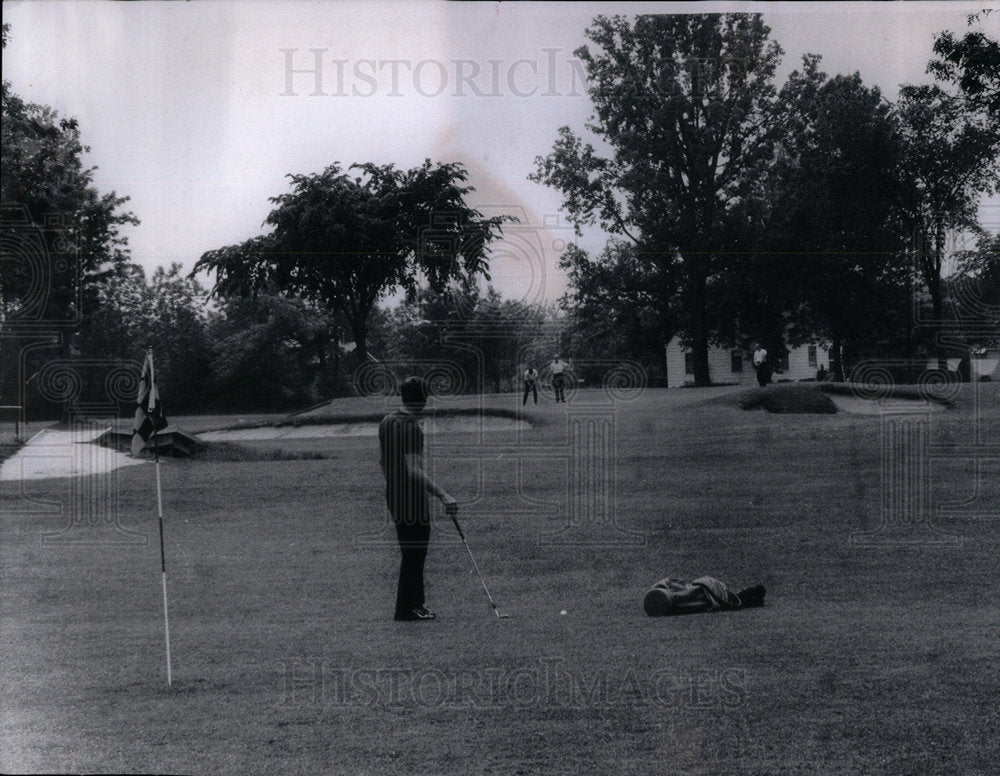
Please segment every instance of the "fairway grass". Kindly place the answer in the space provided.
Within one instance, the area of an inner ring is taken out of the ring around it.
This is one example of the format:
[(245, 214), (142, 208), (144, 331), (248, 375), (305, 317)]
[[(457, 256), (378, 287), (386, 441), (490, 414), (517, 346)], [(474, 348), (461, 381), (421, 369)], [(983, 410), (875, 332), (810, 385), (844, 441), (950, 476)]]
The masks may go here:
[[(512, 619), (497, 621), (449, 520), (435, 521), (427, 567), (428, 605), (440, 615), (434, 623), (395, 623), (391, 618), (399, 551), (385, 518), (376, 442), (370, 438), (292, 439), (246, 445), (328, 456), (318, 460), (165, 461), (161, 464), (174, 684), (167, 688), (153, 466), (122, 468), (108, 480), (114, 496), (89, 524), (84, 505), (92, 491), (68, 479), (34, 481), (0, 491), (0, 772), (232, 774), (989, 774), (998, 762), (1000, 608), (995, 591), (1000, 553), (999, 458), (943, 457), (929, 465), (928, 520), (886, 525), (881, 517), (884, 416), (752, 413), (713, 399), (734, 389), (648, 390), (630, 402), (583, 390), (567, 404), (528, 406), (529, 431), (454, 435), (428, 440), (432, 471), (460, 502), (459, 519), (496, 603)], [(648, 586), (665, 576), (689, 578), (709, 574), (738, 587), (761, 581), (768, 589), (764, 608), (672, 618), (646, 618), (640, 602)], [(951, 409), (921, 417), (936, 451), (1000, 445), (1000, 394), (994, 386), (964, 386)], [(347, 416), (379, 411), (357, 399), (330, 410)], [(517, 396), (485, 398), (492, 409), (520, 412)], [(224, 425), (189, 419), (195, 431)], [(448, 406), (479, 406), (473, 397)]]

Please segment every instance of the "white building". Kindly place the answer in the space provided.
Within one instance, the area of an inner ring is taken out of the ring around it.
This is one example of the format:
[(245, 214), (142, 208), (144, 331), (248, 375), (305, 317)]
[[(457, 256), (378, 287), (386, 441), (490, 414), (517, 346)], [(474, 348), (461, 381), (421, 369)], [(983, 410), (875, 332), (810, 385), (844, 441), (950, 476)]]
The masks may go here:
[[(752, 354), (743, 350), (710, 346), (708, 354), (710, 381), (714, 384), (737, 384), (756, 385), (756, 375), (752, 360)], [(815, 379), (821, 365), (829, 371), (830, 362), (828, 348), (819, 344), (810, 344), (792, 348), (781, 357), (780, 367), (772, 375), (772, 382)], [(682, 346), (679, 338), (675, 336), (665, 346), (667, 377), (667, 387), (672, 388), (695, 384), (692, 351)]]
[[(982, 348), (972, 350), (970, 354), (969, 369), (970, 381), (977, 382), (985, 377), (994, 382), (1000, 381), (1000, 349)], [(958, 371), (961, 362), (961, 358), (949, 357), (947, 363), (949, 371)], [(930, 358), (927, 362), (927, 369), (937, 369), (938, 363), (936, 358)]]

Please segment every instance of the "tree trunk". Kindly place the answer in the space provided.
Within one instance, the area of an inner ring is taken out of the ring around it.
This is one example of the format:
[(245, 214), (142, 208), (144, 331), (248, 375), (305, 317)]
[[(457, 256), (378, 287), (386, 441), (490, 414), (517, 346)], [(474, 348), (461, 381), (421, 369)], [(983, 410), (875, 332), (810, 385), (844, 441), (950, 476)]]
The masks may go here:
[[(932, 302), (933, 318), (933, 325), (940, 328), (943, 324), (943, 299), (941, 277), (941, 267), (944, 250), (945, 232), (943, 225), (938, 224), (935, 230), (934, 243), (933, 264), (927, 280)], [(948, 368), (947, 361), (947, 355), (942, 347), (935, 340), (934, 351), (936, 356), (938, 369), (947, 372)]]
[[(940, 286), (936, 284), (936, 287), (931, 288), (931, 296), (934, 325), (940, 326), (940, 322), (942, 321), (943, 303)], [(936, 359), (938, 369), (947, 372), (948, 368), (947, 359), (947, 354), (941, 346), (935, 339), (932, 346)]]
[(835, 333), (831, 339), (831, 348), (830, 353), (831, 371), (836, 382), (843, 382), (845, 378), (843, 368), (840, 337)]
[(693, 324), (691, 333), (693, 366), (695, 386), (704, 387), (711, 385), (708, 356), (707, 283), (703, 272), (697, 272), (697, 276), (693, 279), (691, 299)]
[(359, 367), (368, 360), (367, 341), (367, 315), (365, 318), (358, 320), (352, 320), (350, 323), (355, 342), (355, 368)]
[(340, 386), (339, 380), (340, 360), (340, 356), (339, 333), (334, 341), (333, 362), (332, 396), (335, 397), (339, 394)]

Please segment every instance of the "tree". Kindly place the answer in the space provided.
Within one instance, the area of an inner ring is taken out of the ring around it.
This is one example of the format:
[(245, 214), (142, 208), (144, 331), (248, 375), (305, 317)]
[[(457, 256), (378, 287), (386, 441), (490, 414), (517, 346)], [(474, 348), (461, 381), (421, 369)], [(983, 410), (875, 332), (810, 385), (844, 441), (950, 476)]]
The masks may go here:
[(377, 301), (401, 287), (409, 294), (415, 293), (422, 278), (439, 291), (455, 278), (488, 277), (487, 249), (509, 217), (485, 218), (464, 200), (473, 187), (463, 185), (468, 177), (461, 164), (433, 164), (428, 160), (421, 166), (404, 172), (391, 165), (353, 165), (361, 174), (353, 178), (336, 163), (315, 175), (289, 175), (293, 191), (270, 199), (275, 207), (263, 222), (274, 230), (240, 244), (204, 253), (192, 272), (216, 272), (215, 295), (255, 295), (265, 291), (298, 297), (321, 305), (332, 315), (343, 313), (353, 333), (359, 364), (367, 357), (367, 323)]
[[(111, 262), (127, 256), (127, 241), (118, 231), (123, 224), (139, 224), (133, 213), (119, 211), (128, 198), (111, 193), (101, 195), (92, 184), (94, 168), (85, 168), (82, 156), (90, 150), (83, 143), (76, 118), (62, 118), (48, 106), (26, 103), (12, 91), (10, 82), (2, 81), (2, 117), (0, 124), (0, 196), (4, 205), (0, 227), (0, 237), (4, 243), (3, 270), (0, 274), (0, 326), (8, 324), (27, 312), (26, 306), (37, 302), (41, 308), (32, 311), (36, 318), (57, 324), (71, 322), (80, 316), (81, 299), (88, 303), (87, 289), (106, 272)], [(13, 247), (23, 245), (27, 231), (38, 247), (29, 258)], [(7, 45), (10, 25), (3, 25), (3, 48)], [(35, 295), (40, 288), (45, 290), (41, 298)]]
[(763, 243), (771, 257), (768, 267), (792, 343), (818, 337), (831, 344), (831, 367), (837, 379), (843, 379), (845, 351), (857, 353), (870, 349), (877, 340), (895, 338), (899, 309), (906, 309), (907, 266), (902, 249), (908, 233), (901, 205), (905, 188), (901, 185), (902, 144), (891, 107), (876, 88), (866, 88), (858, 74), (828, 78), (818, 69), (819, 57), (806, 56), (802, 71), (793, 72), (781, 92), (783, 143), (774, 161)]
[[(946, 255), (945, 239), (950, 230), (979, 230), (977, 213), (980, 195), (997, 191), (1000, 181), (997, 158), (1000, 153), (1000, 136), (980, 112), (970, 109), (966, 102), (945, 92), (937, 86), (903, 86), (896, 108), (905, 142), (904, 170), (910, 193), (907, 207), (913, 228), (915, 271), (927, 289), (931, 299), (933, 321), (944, 321), (944, 291), (942, 268)], [(938, 352), (939, 368), (947, 369), (945, 353)]]
[[(61, 117), (48, 106), (24, 102), (4, 80), (0, 89), (0, 268), (0, 395), (22, 397), (26, 375), (35, 374), (56, 347), (62, 359), (73, 357), (71, 327), (95, 308), (95, 287), (117, 264), (128, 260), (127, 240), (118, 231), (122, 225), (139, 223), (132, 213), (120, 210), (129, 198), (99, 193), (93, 185), (93, 168), (86, 168), (83, 159), (89, 148), (83, 144), (77, 119)], [(43, 324), (66, 335), (53, 340), (50, 334), (31, 333), (31, 325)], [(2, 25), (2, 47), (7, 48), (10, 26)]]
[(106, 275), (92, 285), (93, 306), (72, 336), (70, 344), (73, 355), (87, 359), (140, 362), (147, 347), (154, 347), (158, 384), (163, 398), (174, 409), (202, 410), (209, 403), (212, 383), (212, 352), (208, 331), (209, 317), (204, 307), (205, 290), (194, 280), (183, 275), (181, 265), (175, 262), (168, 268), (157, 267), (148, 282), (141, 266), (121, 261)]
[(335, 393), (338, 343), (337, 329), (327, 312), (310, 303), (284, 296), (262, 293), (254, 299), (235, 297), (223, 299), (220, 312), (210, 320), (208, 328), (211, 344), (212, 384), (211, 398), (220, 408), (235, 409), (274, 410), (314, 403)]
[[(951, 31), (944, 31), (937, 36), (933, 49), (938, 58), (929, 63), (927, 70), (940, 80), (957, 85), (967, 100), (975, 107), (990, 113), (995, 120), (1000, 120), (1000, 42), (992, 39), (979, 29), (972, 29), (959, 39)], [(992, 8), (971, 15), (966, 18), (970, 27), (981, 23), (991, 14)]]
[(562, 127), (551, 154), (536, 159), (536, 170), (529, 178), (560, 190), (565, 198), (563, 204), (576, 228), (596, 222), (607, 231), (634, 241), (644, 261), (656, 266), (661, 277), (671, 277), (679, 270), (679, 293), (661, 290), (661, 318), (673, 317), (666, 309), (675, 297), (679, 302), (678, 321), (693, 349), (695, 384), (708, 385), (709, 281), (719, 269), (719, 256), (731, 246), (733, 193), (743, 173), (762, 155), (769, 156), (772, 143), (765, 120), (774, 96), (773, 77), (782, 49), (768, 40), (769, 30), (759, 14), (640, 15), (632, 26), (624, 17), (598, 17), (585, 34), (599, 49), (593, 53), (586, 45), (574, 52), (586, 65), (595, 112), (587, 126), (608, 148), (610, 156), (601, 156), (590, 143), (584, 144), (569, 127)]
[(960, 319), (970, 332), (969, 339), (974, 346), (995, 348), (1000, 347), (1000, 233), (981, 235), (976, 249), (957, 252), (954, 257), (957, 265), (957, 272), (949, 279), (950, 293), (955, 301), (955, 306)]
[(442, 291), (421, 290), (414, 299), (401, 303), (390, 315), (391, 323), (388, 327), (384, 354), (387, 360), (449, 361), (460, 370), (466, 389), (477, 391), (501, 391), (516, 381), (521, 359), (529, 358), (534, 345), (544, 338), (545, 311), (541, 306), (505, 299), (490, 285), (483, 291), (474, 285), (453, 284)]
[(593, 257), (572, 243), (561, 256), (559, 265), (568, 275), (569, 289), (559, 302), (567, 317), (568, 355), (593, 359), (628, 358), (637, 360), (651, 368), (661, 363), (663, 358), (663, 343), (673, 336), (676, 324), (670, 314), (674, 305), (665, 305), (660, 302), (676, 286), (658, 274), (663, 268), (655, 263), (644, 261), (633, 244), (627, 241), (611, 239), (600, 256)]

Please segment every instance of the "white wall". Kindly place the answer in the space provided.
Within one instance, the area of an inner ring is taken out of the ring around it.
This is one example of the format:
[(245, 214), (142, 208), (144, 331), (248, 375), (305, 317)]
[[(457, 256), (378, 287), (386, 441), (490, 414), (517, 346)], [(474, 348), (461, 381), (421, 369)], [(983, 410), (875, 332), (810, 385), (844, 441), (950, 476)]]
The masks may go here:
[[(731, 349), (710, 347), (708, 352), (710, 380), (714, 383), (756, 385), (756, 376), (752, 361), (752, 354), (743, 353), (743, 372), (734, 373), (731, 368)], [(826, 365), (829, 372), (829, 353), (827, 348), (817, 345), (816, 367), (808, 364), (808, 345), (791, 349), (789, 356), (789, 369), (785, 372), (775, 372), (772, 376), (772, 381), (815, 379), (819, 365)], [(694, 375), (685, 373), (685, 353), (690, 352), (682, 347), (678, 338), (674, 337), (666, 346), (667, 384), (669, 388), (681, 387), (685, 385), (694, 385)]]
[(993, 382), (1000, 381), (1000, 350), (988, 351), (975, 357), (970, 360), (970, 379), (978, 381), (981, 376), (989, 376)]
[[(752, 364), (752, 359), (749, 354), (743, 353), (743, 372), (732, 372), (731, 350), (710, 346), (708, 355), (710, 380), (715, 384), (754, 384), (755, 374)], [(685, 373), (685, 353), (690, 351), (683, 348), (676, 336), (666, 345), (667, 384), (670, 389), (694, 384), (694, 375)]]
[(789, 370), (780, 373), (776, 372), (772, 377), (772, 381), (785, 380), (797, 381), (816, 378), (817, 371), (821, 365), (825, 365), (828, 373), (830, 368), (829, 352), (827, 348), (816, 344), (816, 366), (810, 366), (808, 355), (809, 344), (790, 349), (789, 356)]
[[(1000, 350), (986, 350), (971, 356), (970, 363), (970, 380), (977, 381), (983, 376), (990, 376), (992, 381), (1000, 381)], [(961, 360), (957, 358), (947, 358), (947, 364), (949, 371), (957, 371)], [(935, 370), (938, 366), (937, 358), (928, 358), (926, 365), (926, 369)]]

